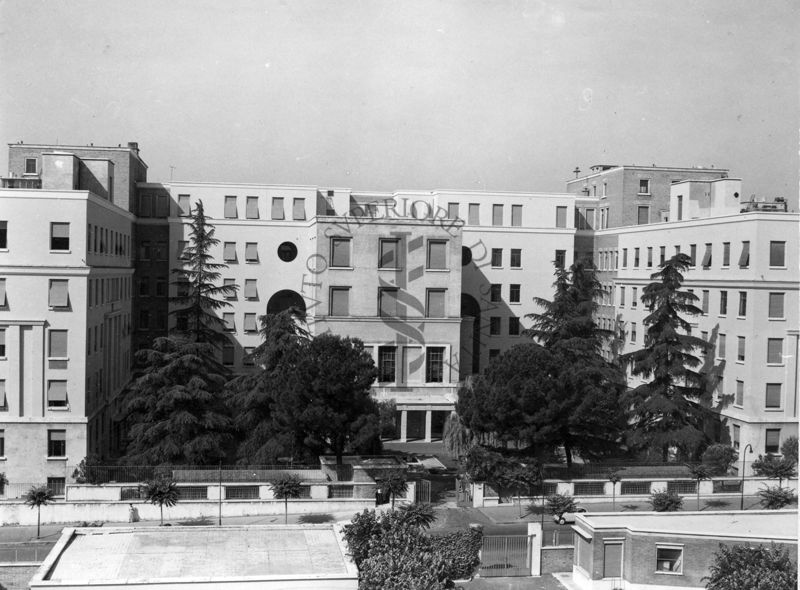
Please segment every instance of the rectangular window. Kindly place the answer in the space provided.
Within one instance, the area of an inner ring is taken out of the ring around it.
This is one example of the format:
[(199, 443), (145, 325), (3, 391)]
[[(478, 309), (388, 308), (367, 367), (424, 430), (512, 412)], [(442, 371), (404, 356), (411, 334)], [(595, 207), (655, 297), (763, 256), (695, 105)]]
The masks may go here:
[(0, 249), (8, 249), (7, 232), (7, 221), (0, 221)]
[(256, 347), (244, 347), (243, 353), (242, 365), (250, 367), (255, 366), (255, 359), (253, 356)]
[[(6, 397), (6, 393), (5, 380), (0, 380), (0, 411), (8, 411), (8, 405)], [(2, 448), (4, 431), (0, 429), (0, 457), (4, 456), (4, 449)]]
[(152, 217), (153, 213), (153, 195), (149, 194), (142, 194), (139, 199), (139, 217)]
[(664, 266), (666, 259), (665, 260), (666, 251), (666, 247), (661, 245), (660, 249), (659, 262), (660, 266)]
[(586, 229), (590, 229), (590, 230), (594, 228), (594, 221), (595, 209), (591, 208), (585, 209), (585, 223)]
[(224, 312), (223, 317), (224, 329), (231, 332), (235, 331), (235, 314), (232, 312)]
[(448, 209), (447, 218), (452, 220), (459, 219), (459, 203), (450, 202), (448, 205)]
[(426, 383), (439, 383), (443, 382), (444, 370), (444, 359), (445, 347), (426, 347)]
[(503, 226), (503, 204), (494, 204), (492, 208), (492, 226)]
[[(223, 281), (223, 286), (231, 288), (224, 297), (227, 300), (236, 300), (237, 298), (236, 290), (234, 290), (235, 285), (236, 287), (235, 279), (231, 278), (224, 278)], [(178, 296), (188, 296), (189, 284), (188, 282), (184, 282), (185, 286), (185, 293), (181, 288), (181, 284), (178, 285)]]
[(382, 346), (378, 348), (378, 382), (389, 383), (396, 382), (396, 360), (397, 348), (393, 346)]
[(780, 429), (766, 429), (765, 434), (765, 453), (775, 454), (779, 453), (780, 445)]
[(724, 316), (727, 314), (728, 300), (728, 293), (726, 290), (720, 290), (719, 315)]
[(683, 196), (679, 195), (677, 198), (677, 219), (678, 221), (682, 220), (683, 208)]
[(284, 199), (281, 197), (272, 197), (271, 219), (276, 220), (284, 220)]
[(331, 261), (330, 266), (336, 268), (350, 268), (350, 252), (351, 240), (348, 238), (331, 238)]
[(512, 336), (518, 336), (520, 333), (520, 319), (517, 317), (509, 317), (508, 333)]
[(628, 266), (628, 250), (627, 248), (623, 248), (622, 267), (625, 268)]
[(769, 319), (784, 319), (784, 293), (780, 292), (769, 292), (768, 315)]
[(503, 249), (499, 248), (491, 248), (491, 267), (502, 267)]
[(521, 268), (521, 249), (516, 249), (512, 248), (510, 252), (510, 268)]
[(399, 240), (395, 239), (381, 239), (379, 243), (379, 268), (395, 269), (400, 268), (398, 255), (399, 253)]
[(692, 266), (696, 266), (697, 247), (696, 244), (691, 244), (690, 247), (690, 265)]
[(468, 213), (468, 225), (473, 225), (475, 226), (480, 225), (479, 210), (479, 204), (474, 203), (470, 203)]
[(510, 284), (509, 289), (509, 303), (519, 303), (521, 300), (521, 284)]
[(631, 328), (630, 333), (631, 343), (635, 343), (637, 339), (637, 326), (636, 322), (631, 322)]
[(640, 259), (640, 249), (635, 247), (634, 252), (634, 268), (638, 268), (639, 267)]
[(53, 496), (63, 497), (65, 494), (66, 478), (62, 477), (48, 477), (47, 479), (46, 486)]
[(781, 387), (781, 383), (766, 383), (765, 400), (765, 409), (780, 409), (782, 405)]
[(723, 246), (722, 265), (724, 267), (729, 267), (730, 263), (730, 242), (723, 242)]
[(767, 364), (783, 364), (783, 338), (767, 338)]
[(749, 267), (750, 251), (750, 241), (742, 241), (742, 249), (738, 263), (740, 268), (745, 268)]
[(720, 333), (718, 336), (718, 352), (717, 357), (722, 359), (726, 359), (726, 334)]
[(649, 223), (649, 207), (645, 206), (639, 206), (638, 209), (637, 221), (638, 225), (643, 225)]
[(237, 261), (236, 246), (236, 242), (224, 242), (223, 254), (223, 258), (225, 262), (229, 262), (234, 263)]
[(742, 318), (746, 317), (747, 305), (747, 292), (741, 291), (740, 290), (739, 295), (738, 317), (742, 317)]
[(733, 425), (733, 433), (732, 437), (734, 450), (738, 451), (740, 447), (740, 435), (741, 427), (738, 425)]
[(48, 457), (66, 457), (66, 430), (48, 430)]
[(259, 197), (255, 196), (246, 196), (246, 219), (259, 219), (259, 212), (258, 205)]
[(222, 362), (224, 366), (233, 366), (235, 363), (235, 349), (233, 344), (229, 342), (225, 342), (222, 347)]
[(656, 559), (658, 572), (668, 572), (682, 574), (683, 554), (683, 547), (669, 547), (657, 545), (656, 549), (657, 553)]
[(653, 248), (651, 247), (647, 247), (647, 268), (651, 268), (653, 264)]
[(744, 382), (740, 380), (736, 380), (736, 390), (735, 394), (734, 405), (741, 407), (743, 404), (744, 386)]
[(427, 261), (427, 269), (434, 269), (443, 270), (447, 268), (446, 263), (447, 241), (437, 241), (431, 240), (428, 242)]
[(306, 220), (305, 205), (305, 198), (293, 198), (293, 220)]
[(494, 316), (490, 318), (490, 335), (500, 335), (501, 331), (501, 318)]
[(349, 297), (350, 287), (331, 287), (330, 292), (330, 316), (349, 316)]
[(701, 263), (704, 269), (708, 269), (712, 264), (712, 243), (705, 243), (705, 250), (703, 258)]
[(68, 285), (68, 280), (56, 279), (52, 279), (49, 283), (49, 306), (53, 308), (66, 308), (69, 306)]
[(65, 251), (70, 249), (69, 228), (70, 223), (60, 223), (54, 222), (50, 224), (50, 250), (59, 251)]
[(639, 179), (639, 187), (638, 194), (643, 194), (645, 195), (650, 194), (650, 179)]
[(247, 263), (256, 263), (259, 261), (257, 243), (249, 242), (246, 244), (245, 255), (245, 259)]
[(709, 312), (709, 297), (710, 295), (709, 290), (703, 290), (702, 293), (701, 306), (701, 310), (703, 315), (707, 315)]
[(25, 158), (25, 174), (37, 174), (37, 158)]
[(191, 211), (190, 210), (190, 195), (178, 195), (179, 216), (189, 216)]
[(619, 289), (619, 303), (620, 307), (625, 307), (625, 293), (626, 289), (624, 286), (620, 286)]
[(522, 226), (522, 205), (511, 205), (511, 223), (512, 227), (518, 227)]
[(244, 318), (244, 323), (243, 328), (245, 332), (257, 332), (257, 322), (255, 313), (245, 313)]
[(188, 259), (187, 249), (189, 245), (188, 241), (180, 240), (178, 242), (177, 255), (180, 260), (184, 260)]
[(238, 217), (237, 204), (237, 196), (225, 196), (224, 205), (224, 218), (235, 219)]
[(638, 304), (638, 287), (632, 287), (632, 289), (631, 308), (637, 308)]
[(556, 228), (566, 228), (567, 211), (567, 207), (563, 206), (556, 206)]
[(156, 296), (162, 297), (167, 295), (167, 290), (166, 286), (167, 284), (165, 280), (158, 278), (160, 279), (156, 279), (156, 283), (155, 292)]
[(490, 284), (490, 302), (500, 302), (501, 300), (502, 284)]
[(0, 328), (0, 358), (6, 358), (6, 331), (4, 328)]
[(397, 317), (397, 289), (381, 288), (379, 291), (379, 315), (383, 317)]
[(738, 336), (737, 339), (738, 344), (737, 345), (737, 361), (745, 361), (745, 356), (746, 340), (744, 336)]
[[(7, 306), (6, 297), (6, 278), (0, 278), (0, 308)], [(91, 294), (91, 290), (89, 293)]]
[(428, 289), (427, 292), (426, 313), (426, 317), (437, 318), (441, 318), (446, 317), (445, 308), (446, 290), (442, 289)]
[(48, 354), (49, 358), (67, 358), (68, 354), (68, 350), (67, 346), (68, 342), (68, 330), (49, 330), (48, 334), (49, 336), (49, 347)]
[(769, 267), (786, 267), (785, 258), (785, 247), (786, 243), (783, 241), (770, 241)]
[(555, 256), (554, 263), (556, 267), (561, 268), (565, 268), (566, 258), (566, 250), (555, 250)]
[(245, 286), (244, 295), (245, 299), (252, 300), (258, 300), (257, 279), (245, 279)]
[(58, 407), (65, 407), (68, 405), (67, 394), (67, 380), (52, 380), (48, 381), (47, 400), (47, 404), (49, 408)]

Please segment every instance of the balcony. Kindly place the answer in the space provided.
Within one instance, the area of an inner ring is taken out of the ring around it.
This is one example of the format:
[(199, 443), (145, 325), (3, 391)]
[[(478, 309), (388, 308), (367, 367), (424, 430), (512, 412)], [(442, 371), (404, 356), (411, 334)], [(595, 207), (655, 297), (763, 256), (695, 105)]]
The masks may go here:
[(13, 189), (41, 189), (42, 185), (40, 177), (24, 177), (26, 178), (15, 177), (11, 178), (1, 178), (2, 188)]

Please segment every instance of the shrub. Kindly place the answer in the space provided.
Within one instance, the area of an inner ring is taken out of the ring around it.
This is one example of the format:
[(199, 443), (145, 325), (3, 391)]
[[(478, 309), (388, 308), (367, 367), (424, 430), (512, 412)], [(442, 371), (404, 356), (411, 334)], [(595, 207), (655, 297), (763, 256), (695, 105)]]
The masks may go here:
[(547, 510), (552, 515), (560, 515), (566, 512), (574, 512), (577, 508), (577, 504), (572, 496), (568, 494), (554, 494), (547, 497)]
[(780, 509), (796, 501), (794, 493), (791, 489), (777, 486), (765, 487), (758, 492), (761, 506), (766, 509), (775, 510)]
[(787, 438), (781, 446), (781, 452), (785, 459), (795, 464), (799, 463), (798, 462), (798, 437), (792, 436)]
[(780, 458), (770, 455), (765, 456), (759, 455), (758, 459), (752, 463), (752, 468), (755, 474), (761, 476), (771, 479), (778, 479), (780, 485), (784, 479), (789, 479), (797, 476), (797, 464), (793, 461), (784, 457)]
[(767, 547), (761, 545), (754, 547), (747, 545), (737, 545), (729, 547), (721, 544), (710, 567), (710, 576), (702, 578), (709, 583), (705, 587), (709, 590), (795, 590), (797, 586), (797, 566), (787, 549), (773, 546)]
[(100, 459), (95, 455), (89, 455), (82, 460), (72, 473), (72, 476), (78, 484), (96, 484), (101, 483), (99, 469), (97, 468), (100, 464)]
[(703, 464), (708, 467), (709, 475), (716, 476), (726, 475), (731, 466), (738, 458), (738, 453), (731, 446), (724, 444), (715, 444), (708, 447), (703, 454), (701, 459)]
[(443, 536), (433, 537), (433, 549), (441, 555), (447, 565), (446, 576), (448, 580), (471, 578), (480, 562), (479, 553), (482, 547), (482, 534), (479, 530), (470, 529), (450, 533)]
[(654, 511), (659, 512), (668, 512), (677, 511), (682, 508), (682, 497), (673, 491), (659, 490), (661, 491), (656, 491), (651, 494), (649, 501)]

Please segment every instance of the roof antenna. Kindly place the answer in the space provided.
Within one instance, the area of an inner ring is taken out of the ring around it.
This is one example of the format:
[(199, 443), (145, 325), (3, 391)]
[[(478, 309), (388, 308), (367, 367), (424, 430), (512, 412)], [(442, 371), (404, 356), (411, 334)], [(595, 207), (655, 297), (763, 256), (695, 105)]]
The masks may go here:
[(170, 170), (170, 181), (174, 180), (173, 179), (173, 174), (174, 170), (176, 167), (172, 165), (169, 166)]

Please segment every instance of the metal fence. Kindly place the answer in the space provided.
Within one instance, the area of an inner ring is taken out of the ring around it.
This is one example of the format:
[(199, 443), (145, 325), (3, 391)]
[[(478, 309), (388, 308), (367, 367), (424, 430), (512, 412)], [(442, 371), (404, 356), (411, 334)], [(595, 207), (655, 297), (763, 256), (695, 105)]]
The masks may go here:
[(163, 476), (167, 476), (178, 482), (214, 482), (221, 478), (223, 482), (239, 482), (268, 481), (284, 474), (291, 473), (306, 481), (322, 481), (326, 479), (319, 465), (275, 464), (271, 465), (221, 465), (192, 466), (182, 465), (138, 466), (129, 465), (111, 466), (89, 466), (82, 469), (72, 466), (67, 468), (66, 472), (79, 483), (101, 484), (106, 483), (137, 483)]
[(697, 492), (697, 481), (693, 480), (682, 480), (677, 481), (667, 481), (667, 492), (674, 492), (680, 494), (693, 494)]
[(32, 542), (8, 543), (0, 543), (0, 563), (18, 563), (22, 562), (35, 563), (41, 563), (56, 543), (53, 541), (30, 541)]
[(574, 482), (574, 495), (604, 495), (605, 491), (605, 482), (600, 481), (598, 482)]
[(527, 535), (493, 535), (483, 537), (481, 555), (481, 560), (479, 572), (482, 577), (531, 576), (531, 549), (530, 540)]
[(621, 495), (649, 495), (651, 492), (652, 481), (621, 481)]
[(617, 472), (624, 477), (640, 477), (656, 479), (663, 478), (689, 476), (689, 469), (686, 465), (677, 463), (651, 462), (605, 462), (603, 463), (593, 463), (573, 464), (569, 468), (565, 465), (552, 465), (543, 467), (543, 474), (545, 479), (571, 480), (576, 479), (605, 479), (609, 472)]
[(742, 480), (713, 480), (713, 493), (741, 493), (742, 487)]

